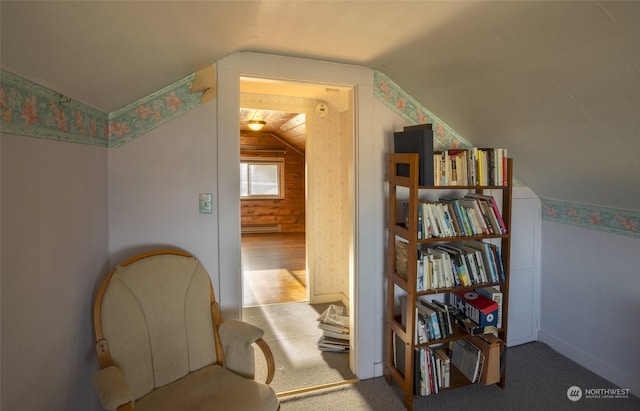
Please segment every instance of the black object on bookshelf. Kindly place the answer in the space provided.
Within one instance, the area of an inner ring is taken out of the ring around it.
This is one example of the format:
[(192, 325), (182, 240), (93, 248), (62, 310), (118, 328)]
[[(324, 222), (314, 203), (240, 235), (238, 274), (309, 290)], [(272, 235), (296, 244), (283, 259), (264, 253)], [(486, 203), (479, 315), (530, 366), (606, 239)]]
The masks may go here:
[[(397, 153), (418, 153), (420, 158), (419, 163), (419, 185), (424, 186), (434, 186), (434, 170), (433, 155), (434, 151), (433, 132), (429, 124), (415, 126), (405, 127), (404, 131), (398, 132), (394, 132), (394, 151)], [(397, 175), (408, 177), (410, 172), (407, 164), (398, 164)]]

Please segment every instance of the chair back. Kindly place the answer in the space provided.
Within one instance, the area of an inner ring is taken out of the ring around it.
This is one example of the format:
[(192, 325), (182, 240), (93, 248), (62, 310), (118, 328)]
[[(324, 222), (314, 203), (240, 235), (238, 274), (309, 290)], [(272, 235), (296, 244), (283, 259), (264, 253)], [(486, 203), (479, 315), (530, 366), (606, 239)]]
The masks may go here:
[(217, 307), (209, 275), (201, 263), (190, 254), (177, 250), (163, 250), (135, 257), (117, 266), (102, 284), (97, 295), (94, 308), (94, 320), (97, 342), (104, 345), (106, 352), (99, 354), (101, 368), (114, 364), (120, 368), (136, 399), (141, 397), (155, 389), (170, 383), (194, 371), (221, 359), (219, 340), (212, 310)]

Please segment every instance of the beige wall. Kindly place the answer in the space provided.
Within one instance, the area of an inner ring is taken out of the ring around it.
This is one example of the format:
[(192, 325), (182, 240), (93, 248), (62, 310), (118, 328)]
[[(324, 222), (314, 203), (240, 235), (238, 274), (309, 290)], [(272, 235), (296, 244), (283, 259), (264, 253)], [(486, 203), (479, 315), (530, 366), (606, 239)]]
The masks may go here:
[(2, 134), (1, 138), (2, 214), (1, 249), (2, 377), (1, 409), (6, 410), (85, 410), (100, 409), (90, 377), (98, 368), (95, 355), (92, 322), (93, 297), (101, 280), (108, 272), (107, 169), (107, 149), (90, 146)]
[[(181, 248), (193, 254), (201, 260), (211, 276), (215, 287), (219, 290), (220, 278), (218, 267), (218, 223), (217, 207), (219, 203), (217, 186), (215, 116), (216, 102), (212, 101), (189, 112), (120, 147), (109, 149), (109, 248), (112, 265), (143, 251), (160, 247)], [(213, 214), (199, 214), (199, 193), (213, 193)]]

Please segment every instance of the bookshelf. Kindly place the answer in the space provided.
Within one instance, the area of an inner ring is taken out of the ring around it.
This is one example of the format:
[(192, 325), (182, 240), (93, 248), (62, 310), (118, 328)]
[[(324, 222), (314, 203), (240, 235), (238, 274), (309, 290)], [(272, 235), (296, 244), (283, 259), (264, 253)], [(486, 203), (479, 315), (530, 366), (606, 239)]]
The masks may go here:
[[(438, 339), (419, 340), (417, 322), (420, 317), (416, 309), (417, 303), (424, 299), (446, 301), (447, 294), (455, 292), (470, 292), (482, 287), (492, 287), (502, 293), (500, 327), (488, 328), (503, 342), (507, 340), (509, 293), (511, 216), (513, 159), (506, 159), (505, 185), (419, 186), (419, 155), (411, 153), (390, 153), (388, 159), (389, 187), (388, 220), (387, 286), (385, 329), (385, 377), (389, 385), (396, 381), (403, 393), (403, 401), (406, 408), (412, 410), (414, 399), (417, 395), (416, 379), (420, 379), (416, 357), (422, 350), (440, 348), (446, 350), (457, 340), (473, 338), (468, 330), (454, 323), (449, 332)], [(438, 202), (441, 197), (453, 197), (462, 198), (466, 195), (494, 193), (505, 229), (482, 234), (456, 233), (452, 236), (436, 237), (419, 233), (418, 227), (423, 225), (419, 218), (424, 209), (420, 209), (421, 205), (428, 202)], [(463, 286), (458, 278), (451, 283), (437, 284), (425, 280), (425, 266), (421, 269), (417, 263), (421, 251), (442, 245), (458, 244), (474, 240), (499, 247), (498, 260), (502, 263), (501, 276), (476, 277), (477, 281)], [(449, 385), (435, 392), (459, 388), (473, 383), (451, 364)], [(500, 358), (499, 376), (494, 380), (502, 389), (505, 385), (505, 374), (506, 356)], [(406, 266), (397, 263), (398, 251), (406, 256)], [(401, 251), (397, 248), (399, 238), (404, 243)]]

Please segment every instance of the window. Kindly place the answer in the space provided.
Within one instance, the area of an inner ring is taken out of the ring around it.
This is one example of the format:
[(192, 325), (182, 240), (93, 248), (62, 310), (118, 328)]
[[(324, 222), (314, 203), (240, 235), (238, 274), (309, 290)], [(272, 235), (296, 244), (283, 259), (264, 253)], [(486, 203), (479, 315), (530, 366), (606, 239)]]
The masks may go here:
[(246, 158), (241, 160), (240, 169), (241, 187), (241, 198), (246, 199), (279, 199), (284, 198), (283, 178), (284, 172), (283, 170), (284, 166), (283, 159), (275, 158)]

